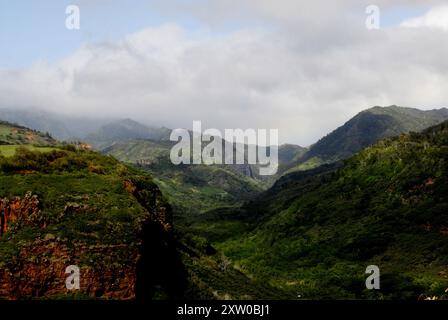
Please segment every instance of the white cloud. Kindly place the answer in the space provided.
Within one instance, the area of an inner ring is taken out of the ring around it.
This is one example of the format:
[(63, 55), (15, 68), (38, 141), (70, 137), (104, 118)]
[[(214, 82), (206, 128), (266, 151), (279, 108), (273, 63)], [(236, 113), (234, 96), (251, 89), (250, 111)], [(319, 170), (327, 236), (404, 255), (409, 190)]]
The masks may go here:
[[(174, 23), (142, 30), (114, 43), (88, 44), (55, 64), (37, 63), (28, 70), (0, 70), (0, 106), (21, 107), (35, 106), (68, 113), (132, 117), (139, 121), (159, 124), (174, 128), (191, 126), (193, 120), (202, 120), (205, 126), (220, 128), (279, 128), (281, 141), (308, 145), (338, 126), (358, 112), (371, 106), (393, 104), (429, 108), (446, 105), (448, 100), (448, 70), (446, 33), (440, 30), (392, 28), (371, 32), (364, 28), (364, 7), (337, 1), (325, 10), (325, 20), (309, 14), (319, 12), (317, 4), (310, 5), (308, 12), (304, 12), (292, 1), (284, 1), (285, 8), (273, 9), (268, 1), (255, 2), (247, 1), (240, 2), (253, 14), (263, 18), (270, 14), (270, 22), (263, 28), (252, 26), (240, 27), (231, 32), (216, 34), (206, 24), (202, 29), (194, 31), (185, 30)], [(225, 16), (225, 9), (238, 11), (240, 6), (227, 1), (220, 11), (210, 11)], [(358, 8), (361, 16), (352, 15)], [(346, 15), (347, 7), (351, 13)]]
[(439, 6), (431, 9), (425, 15), (405, 20), (401, 24), (402, 27), (415, 28), (423, 28), (421, 27), (441, 29), (448, 32), (448, 6)]

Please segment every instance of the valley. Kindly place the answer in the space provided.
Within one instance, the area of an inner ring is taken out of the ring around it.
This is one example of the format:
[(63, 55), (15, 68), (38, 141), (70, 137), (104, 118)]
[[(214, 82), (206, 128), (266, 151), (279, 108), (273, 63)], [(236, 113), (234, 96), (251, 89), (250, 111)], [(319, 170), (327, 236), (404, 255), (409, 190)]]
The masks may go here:
[[(239, 217), (250, 220), (256, 217), (252, 228), (242, 235), (218, 239), (214, 244), (236, 263), (250, 272), (271, 280), (273, 285), (298, 294), (304, 299), (416, 299), (428, 296), (445, 296), (448, 284), (447, 271), (448, 243), (445, 230), (448, 223), (447, 208), (447, 146), (448, 122), (422, 132), (385, 139), (370, 147), (344, 162), (337, 170), (331, 169), (308, 176), (282, 177), (275, 186), (253, 202), (243, 207)], [(378, 265), (381, 270), (381, 290), (375, 291), (364, 289), (365, 269), (369, 265)], [(231, 221), (236, 218), (229, 214), (227, 219)]]
[[(448, 215), (447, 183), (448, 162), (448, 111), (444, 109), (427, 111), (393, 106), (365, 110), (311, 146), (283, 145), (279, 147), (279, 171), (274, 177), (259, 176), (257, 165), (246, 163), (238, 165), (173, 165), (170, 160), (170, 151), (175, 142), (169, 141), (169, 128), (148, 127), (129, 119), (107, 123), (82, 137), (65, 141), (54, 140), (50, 135), (2, 121), (0, 133), (0, 195), (8, 204), (15, 197), (35, 196), (39, 201), (38, 210), (29, 214), (17, 209), (7, 232), (0, 239), (0, 265), (13, 273), (30, 272), (39, 275), (30, 287), (0, 274), (0, 296), (12, 297), (11, 285), (17, 286), (22, 297), (59, 297), (68, 294), (46, 284), (63, 275), (44, 271), (36, 257), (47, 251), (52, 253), (45, 263), (45, 268), (63, 265), (61, 261), (74, 262), (87, 269), (90, 279), (95, 285), (79, 294), (80, 298), (143, 299), (401, 299), (415, 300), (433, 296), (445, 298), (448, 285)], [(364, 284), (367, 265), (377, 265), (381, 268), (382, 290), (367, 290)], [(80, 140), (86, 142), (99, 151), (92, 151)], [(113, 261), (110, 267), (104, 261)]]

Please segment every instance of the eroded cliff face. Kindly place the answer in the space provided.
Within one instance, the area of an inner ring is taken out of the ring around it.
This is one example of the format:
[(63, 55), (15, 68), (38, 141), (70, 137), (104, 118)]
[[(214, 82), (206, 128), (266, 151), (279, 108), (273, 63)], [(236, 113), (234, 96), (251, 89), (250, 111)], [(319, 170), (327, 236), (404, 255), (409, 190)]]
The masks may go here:
[(128, 179), (123, 182), (123, 184), (126, 190), (135, 197), (140, 204), (147, 210), (150, 215), (150, 220), (159, 224), (163, 227), (164, 231), (168, 232), (168, 233), (172, 232), (173, 226), (172, 228), (173, 221), (172, 212), (170, 207), (165, 203), (161, 194), (157, 187), (148, 188), (148, 186), (144, 187), (140, 185), (142, 181)]
[(0, 236), (7, 232), (8, 228), (17, 221), (21, 223), (45, 227), (45, 223), (39, 221), (40, 214), (39, 205), (39, 200), (37, 195), (32, 195), (32, 193), (28, 191), (23, 198), (17, 197), (10, 199), (4, 198), (0, 198)]
[[(135, 267), (139, 258), (139, 249), (137, 245), (130, 246), (104, 245), (87, 245), (83, 243), (59, 241), (48, 236), (43, 240), (39, 239), (21, 247), (16, 257), (0, 270), (0, 297), (9, 299), (48, 298), (60, 298), (73, 295), (88, 298), (117, 299), (135, 299), (136, 272)], [(65, 269), (72, 264), (80, 267), (80, 290), (67, 290), (65, 281), (70, 274), (65, 274)], [(121, 257), (119, 252), (124, 248), (128, 253), (126, 257)], [(93, 259), (89, 261), (89, 257), (99, 257), (93, 264)]]
[[(135, 235), (135, 240), (129, 243), (109, 244), (99, 239), (93, 243), (84, 241), (68, 240), (55, 236), (50, 224), (42, 223), (39, 197), (28, 193), (22, 198), (0, 199), (1, 225), (1, 238), (5, 243), (14, 231), (27, 225), (40, 228), (40, 236), (14, 246), (14, 253), (4, 262), (0, 262), (0, 298), (12, 299), (45, 298), (68, 298), (73, 297), (111, 299), (135, 299), (137, 295), (143, 298), (153, 298), (157, 290), (164, 290), (169, 296), (172, 289), (169, 278), (170, 264), (175, 264), (174, 268), (178, 267), (172, 238), (172, 216), (170, 206), (166, 203), (157, 187), (142, 185), (140, 181), (125, 180), (122, 185), (147, 211), (145, 218), (136, 222), (140, 224), (139, 233)], [(70, 290), (66, 288), (66, 280), (69, 275), (65, 273), (67, 266), (76, 265), (80, 270), (80, 290)], [(70, 214), (78, 214), (73, 205), (69, 203), (64, 208), (70, 208)]]
[(171, 207), (166, 203), (159, 190), (156, 186), (142, 185), (142, 180), (125, 180), (124, 185), (125, 189), (136, 198), (139, 203), (148, 211), (150, 218), (145, 220), (142, 224), (142, 229), (139, 236), (142, 242), (140, 246), (140, 256), (138, 261), (136, 270), (137, 274), (137, 279), (135, 288), (136, 298), (140, 300), (159, 299), (177, 299), (182, 297), (187, 285), (186, 278), (187, 276), (186, 271), (176, 249), (176, 242), (173, 235), (173, 219)]

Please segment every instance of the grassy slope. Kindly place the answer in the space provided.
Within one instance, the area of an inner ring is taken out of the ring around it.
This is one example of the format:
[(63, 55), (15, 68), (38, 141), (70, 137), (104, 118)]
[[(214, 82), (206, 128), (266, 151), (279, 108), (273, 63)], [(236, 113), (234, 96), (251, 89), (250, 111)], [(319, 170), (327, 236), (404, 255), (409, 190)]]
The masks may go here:
[(9, 122), (0, 121), (0, 145), (22, 145), (24, 144), (40, 146), (48, 146), (55, 145), (56, 141), (47, 134), (39, 132), (20, 126), (8, 123)]
[(9, 122), (0, 121), (0, 155), (7, 157), (13, 156), (18, 148), (22, 146), (34, 151), (49, 152), (55, 149), (56, 141), (47, 134), (39, 132), (20, 126), (8, 123)]
[[(330, 173), (317, 178), (305, 179), (295, 186), (292, 181), (270, 194), (273, 203), (266, 211), (256, 206), (246, 214), (258, 216), (262, 210), (266, 220), (247, 233), (216, 241), (215, 245), (244, 270), (254, 274), (257, 279), (265, 279), (272, 285), (305, 298), (406, 298), (415, 299), (420, 295), (443, 295), (448, 285), (448, 233), (448, 184), (448, 123), (420, 134), (412, 134), (384, 140), (348, 160), (343, 168), (336, 173)], [(378, 291), (365, 290), (365, 267), (371, 264), (379, 265), (382, 275), (382, 289)], [(285, 188), (291, 196), (296, 191), (294, 198), (284, 198)]]
[[(23, 145), (0, 145), (0, 155), (7, 157), (12, 157), (16, 152), (19, 147), (23, 147)], [(54, 147), (43, 147), (28, 145), (30, 146), (26, 146), (26, 149), (33, 151), (44, 152), (49, 152), (58, 149)]]

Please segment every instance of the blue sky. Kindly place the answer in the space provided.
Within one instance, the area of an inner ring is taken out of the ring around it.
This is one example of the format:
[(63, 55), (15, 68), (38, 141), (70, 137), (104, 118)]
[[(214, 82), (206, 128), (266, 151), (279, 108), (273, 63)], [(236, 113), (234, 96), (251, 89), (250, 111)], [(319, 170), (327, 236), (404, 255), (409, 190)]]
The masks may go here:
[(423, 14), (430, 8), (424, 5), (418, 6), (397, 6), (383, 12), (382, 17), (382, 25), (385, 27), (393, 26), (398, 24), (406, 19), (423, 15)]
[[(82, 0), (75, 1), (63, 0), (44, 0), (36, 1), (14, 0), (0, 0), (0, 64), (0, 68), (26, 68), (38, 61), (52, 62), (69, 54), (85, 43), (95, 43), (122, 39), (126, 35), (144, 28), (173, 22), (188, 30), (198, 28), (202, 25), (195, 17), (184, 14), (165, 11), (165, 14), (161, 13), (160, 7), (156, 1), (146, 0), (133, 0), (131, 5), (129, 1), (111, 0), (98, 0), (94, 1)], [(384, 27), (392, 26), (407, 18), (423, 14), (427, 8), (423, 6), (401, 6), (382, 13), (382, 23)], [(81, 9), (81, 31), (70, 31), (65, 28), (65, 7), (70, 4), (78, 4)], [(244, 26), (244, 22), (239, 25), (234, 21), (229, 23), (230, 29)], [(188, 0), (183, 3), (201, 1)]]
[[(131, 5), (126, 1), (106, 1), (98, 1), (94, 4), (83, 1), (52, 0), (32, 1), (16, 0), (18, 1), (0, 0), (0, 44), (2, 48), (0, 52), (0, 67), (24, 68), (36, 61), (42, 60), (51, 62), (68, 54), (78, 48), (84, 43), (91, 43), (118, 40), (128, 34), (142, 29), (149, 26), (156, 26), (170, 21), (156, 13), (154, 5), (151, 1), (133, 0)], [(81, 11), (81, 28), (78, 32), (65, 29), (65, 7), (70, 4), (79, 4)], [(182, 17), (175, 22), (185, 28), (191, 29), (196, 27), (194, 20)]]

